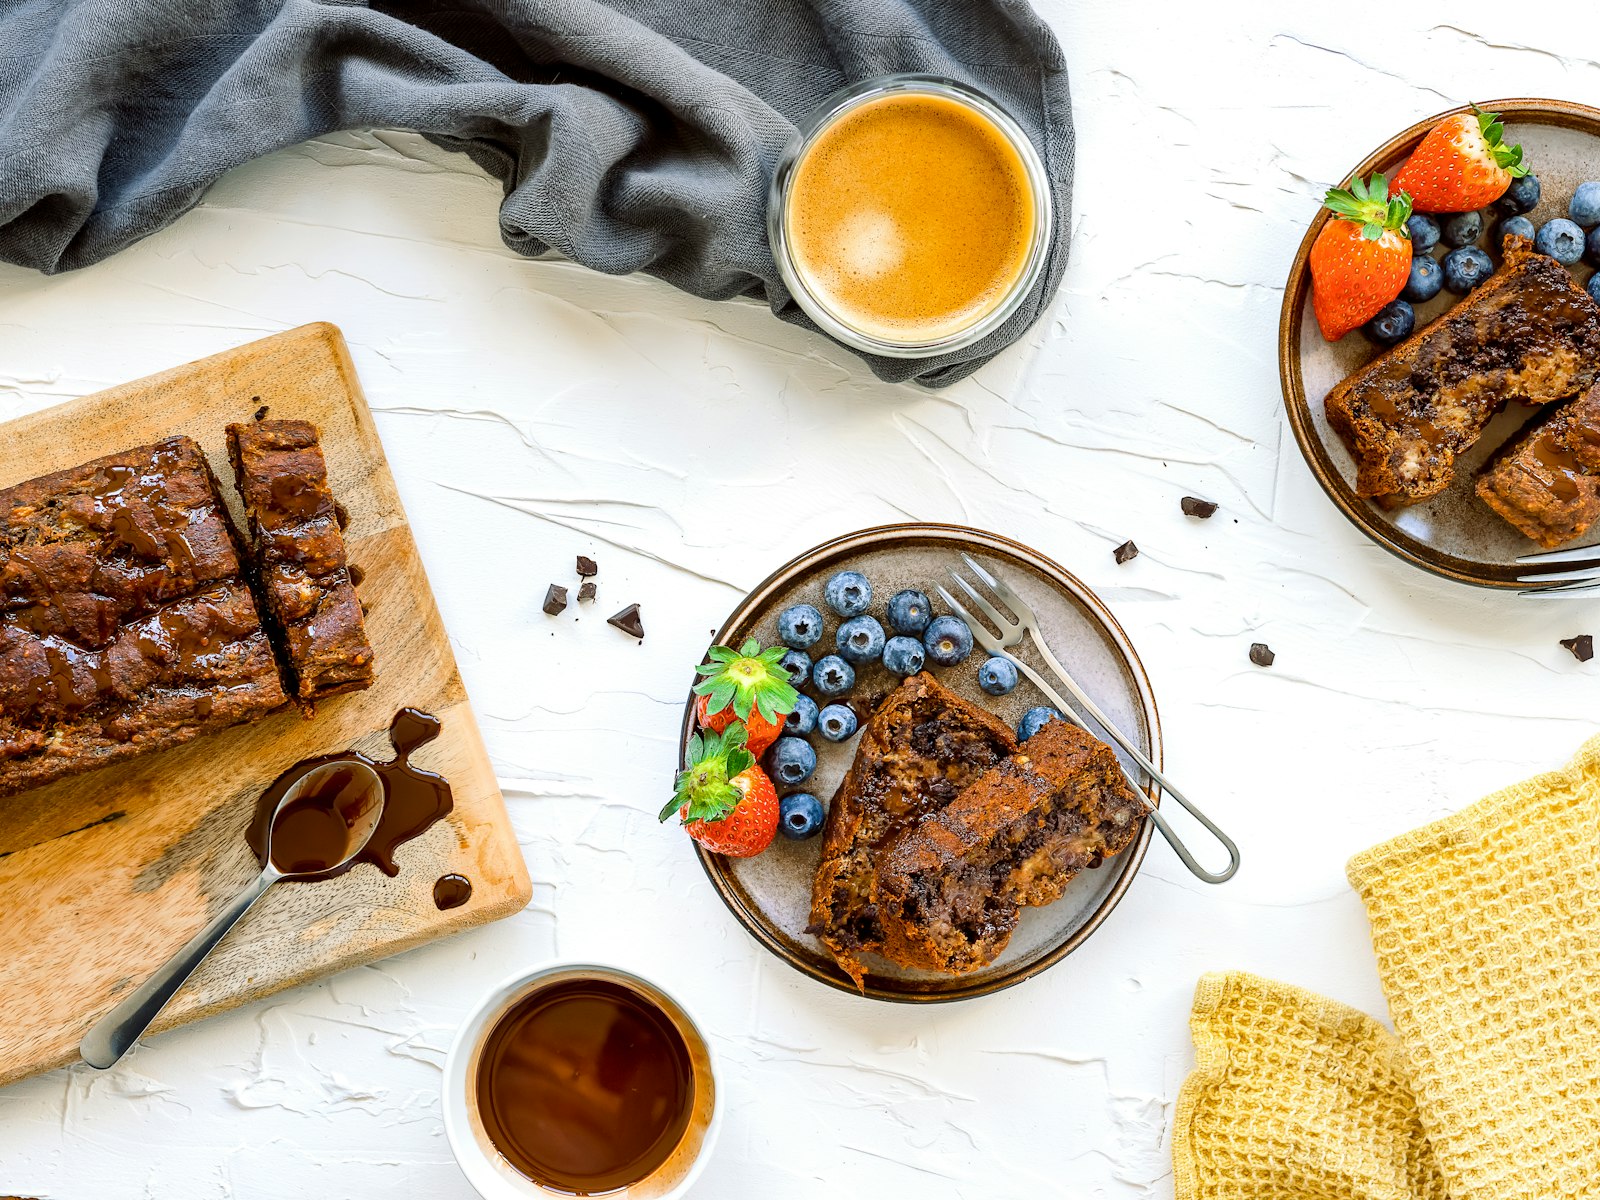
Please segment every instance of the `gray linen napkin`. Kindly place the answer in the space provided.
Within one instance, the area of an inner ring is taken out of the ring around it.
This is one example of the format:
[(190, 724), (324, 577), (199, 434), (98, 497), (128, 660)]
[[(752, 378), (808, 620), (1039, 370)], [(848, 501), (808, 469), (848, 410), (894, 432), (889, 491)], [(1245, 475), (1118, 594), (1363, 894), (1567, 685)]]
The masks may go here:
[(338, 0), (0, 0), (0, 259), (52, 273), (94, 263), (178, 218), (221, 173), (254, 157), (337, 129), (408, 127), (465, 152), (506, 185), (499, 223), (507, 245), (529, 256), (550, 249), (609, 274), (644, 271), (702, 297), (763, 296), (782, 320), (813, 327), (782, 286), (768, 247), (763, 213), (769, 176), (795, 122), (849, 81), (899, 71), (937, 72), (966, 81), (995, 96), (1027, 130), (1048, 166), (1056, 204), (1056, 245), (1033, 297), (997, 332), (964, 352), (926, 360), (868, 359), (880, 378), (943, 385), (965, 376), (1023, 333), (1053, 297), (1067, 258), (1073, 147), (1067, 78), (1059, 45), (1023, 0), (460, 0), (426, 3)]

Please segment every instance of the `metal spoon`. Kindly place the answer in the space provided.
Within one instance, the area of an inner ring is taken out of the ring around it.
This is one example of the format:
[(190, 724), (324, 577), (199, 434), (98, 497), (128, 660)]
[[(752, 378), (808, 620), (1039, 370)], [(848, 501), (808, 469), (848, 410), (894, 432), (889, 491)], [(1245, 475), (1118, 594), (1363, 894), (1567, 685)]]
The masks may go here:
[[(267, 833), (267, 863), (258, 878), (245, 888), (207, 926), (87, 1032), (80, 1045), (80, 1055), (91, 1067), (109, 1069), (126, 1053), (205, 958), (263, 894), (279, 881), (316, 878), (346, 867), (365, 847), (377, 828), (385, 806), (381, 778), (368, 765), (348, 758), (314, 768), (287, 790), (273, 814)], [(285, 830), (291, 829), (298, 845), (288, 845)], [(342, 825), (343, 846), (337, 842)]]

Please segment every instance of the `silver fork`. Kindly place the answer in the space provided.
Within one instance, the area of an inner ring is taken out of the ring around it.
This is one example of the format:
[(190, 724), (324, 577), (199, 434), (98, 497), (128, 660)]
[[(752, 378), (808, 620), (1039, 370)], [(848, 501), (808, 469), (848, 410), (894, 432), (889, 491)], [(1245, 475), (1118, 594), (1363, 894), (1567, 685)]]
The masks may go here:
[(1206, 828), (1229, 852), (1229, 864), (1222, 872), (1210, 872), (1201, 866), (1155, 805), (1145, 795), (1142, 784), (1124, 769), (1124, 773), (1156, 826), (1186, 867), (1198, 878), (1213, 885), (1229, 880), (1239, 868), (1240, 855), (1236, 845), (1222, 830), (1184, 796), (1129, 738), (1112, 723), (1058, 662), (1039, 631), (1037, 617), (1029, 605), (971, 557), (963, 553), (962, 559), (1008, 610), (1004, 614), (962, 576), (953, 570), (952, 578), (999, 631), (997, 638), (942, 586), (937, 589), (944, 601), (971, 629), (976, 641), (990, 654), (1007, 658), (1049, 698), (1066, 719), (1093, 733), (1074, 710), (1039, 673), (1009, 650), (1030, 638), (1049, 668), (1081, 707), (1162, 789)]
[(1520, 556), (1516, 563), (1541, 569), (1518, 575), (1518, 582), (1535, 585), (1520, 591), (1519, 595), (1561, 599), (1586, 597), (1600, 593), (1600, 544)]

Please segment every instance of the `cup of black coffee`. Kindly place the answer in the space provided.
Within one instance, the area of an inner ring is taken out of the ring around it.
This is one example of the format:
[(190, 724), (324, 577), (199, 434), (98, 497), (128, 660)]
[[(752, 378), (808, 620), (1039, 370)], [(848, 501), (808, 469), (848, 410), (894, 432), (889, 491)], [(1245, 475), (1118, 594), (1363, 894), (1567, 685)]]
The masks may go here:
[(628, 971), (597, 964), (553, 964), (517, 976), (500, 986), (463, 1022), (449, 1053), (444, 1072), (444, 1127), (456, 1157), (473, 1188), (486, 1200), (601, 1194), (621, 1200), (675, 1200), (687, 1191), (707, 1158), (719, 1128), (721, 1107), (709, 1045), (685, 1010), (662, 989)]

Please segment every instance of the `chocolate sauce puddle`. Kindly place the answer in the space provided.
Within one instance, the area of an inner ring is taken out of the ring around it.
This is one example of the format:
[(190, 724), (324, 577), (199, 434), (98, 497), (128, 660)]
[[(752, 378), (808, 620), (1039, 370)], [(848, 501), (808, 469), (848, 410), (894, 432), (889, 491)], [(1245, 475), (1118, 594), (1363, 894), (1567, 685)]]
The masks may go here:
[(472, 896), (472, 882), (464, 876), (454, 873), (450, 873), (438, 878), (433, 889), (433, 897), (436, 905), (441, 911), (463, 906)]
[(359, 862), (370, 862), (391, 878), (399, 873), (394, 854), (402, 844), (418, 837), (452, 810), (453, 800), (449, 782), (441, 775), (415, 767), (408, 761), (411, 754), (437, 737), (442, 724), (436, 716), (408, 707), (396, 713), (388, 734), (396, 755), (390, 762), (379, 762), (357, 751), (314, 757), (295, 764), (276, 779), (262, 795), (246, 837), (259, 862), (265, 863), (266, 836), (273, 814), (291, 786), (310, 771), (329, 763), (360, 762), (372, 767), (384, 784), (384, 808), (379, 824), (365, 848), (348, 863), (314, 877), (318, 879), (339, 876)]

